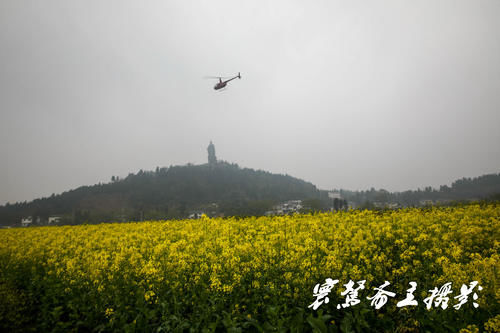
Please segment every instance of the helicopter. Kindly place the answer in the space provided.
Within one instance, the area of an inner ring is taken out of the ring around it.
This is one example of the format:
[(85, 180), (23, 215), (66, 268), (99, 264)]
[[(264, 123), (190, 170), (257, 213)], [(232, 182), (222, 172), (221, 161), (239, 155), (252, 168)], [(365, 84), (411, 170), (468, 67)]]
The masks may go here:
[(210, 77), (205, 77), (208, 78), (219, 79), (219, 82), (215, 84), (214, 89), (215, 90), (219, 90), (226, 87), (227, 83), (237, 78), (241, 79), (240, 71), (239, 73), (238, 71), (238, 75), (228, 79), (224, 81), (222, 79), (226, 77), (220, 77), (216, 76)]

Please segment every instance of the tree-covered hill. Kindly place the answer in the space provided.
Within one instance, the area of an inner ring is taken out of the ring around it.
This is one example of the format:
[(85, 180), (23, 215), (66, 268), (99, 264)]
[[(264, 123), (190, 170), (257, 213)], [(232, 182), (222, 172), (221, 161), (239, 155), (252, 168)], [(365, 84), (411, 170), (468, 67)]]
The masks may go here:
[(485, 199), (498, 198), (500, 194), (500, 173), (498, 174), (488, 174), (473, 178), (464, 178), (454, 181), (451, 186), (443, 185), (438, 189), (428, 186), (423, 189), (411, 190), (400, 192), (391, 192), (381, 189), (377, 190), (373, 189), (365, 191), (358, 191), (340, 190), (342, 197), (359, 207), (383, 206), (387, 204), (394, 204), (399, 207), (416, 206), (420, 206), (428, 204), (446, 204), (451, 202), (460, 201), (483, 200)]
[(131, 174), (123, 179), (114, 178), (110, 183), (82, 187), (57, 195), (28, 202), (12, 204), (0, 207), (0, 225), (18, 225), (23, 217), (32, 216), (35, 223), (39, 217), (41, 223), (48, 220), (48, 216), (61, 216), (64, 223), (94, 223), (106, 221), (119, 221), (186, 217), (192, 211), (201, 211), (217, 215), (261, 215), (273, 205), (284, 200), (320, 198), (320, 191), (312, 184), (287, 175), (281, 175), (239, 167), (235, 164), (219, 162), (212, 164), (177, 166), (158, 168), (154, 171), (140, 171), (136, 174)]
[[(140, 171), (136, 174), (129, 174), (124, 180), (113, 176), (110, 183), (85, 186), (56, 195), (31, 201), (0, 206), (0, 225), (20, 225), (21, 219), (32, 216), (34, 224), (46, 224), (50, 216), (62, 217), (60, 223), (67, 224), (96, 223), (100, 222), (184, 218), (195, 212), (203, 212), (213, 216), (233, 216), (262, 215), (276, 204), (287, 200), (302, 199), (306, 205), (315, 210), (329, 209), (335, 206), (335, 200), (329, 199), (326, 191), (320, 191), (312, 184), (290, 176), (269, 173), (264, 171), (242, 168), (235, 164), (211, 161), (212, 163), (200, 165), (173, 166), (166, 168), (158, 168), (154, 171)], [(430, 204), (445, 204), (456, 201), (478, 200), (492, 198), (498, 199), (500, 195), (500, 174), (491, 174), (473, 178), (463, 178), (456, 181), (449, 186), (444, 185), (437, 189), (429, 187), (422, 189), (391, 193), (383, 189), (377, 190), (357, 191), (339, 190), (340, 202), (345, 202), (354, 207), (364, 208), (420, 206)]]

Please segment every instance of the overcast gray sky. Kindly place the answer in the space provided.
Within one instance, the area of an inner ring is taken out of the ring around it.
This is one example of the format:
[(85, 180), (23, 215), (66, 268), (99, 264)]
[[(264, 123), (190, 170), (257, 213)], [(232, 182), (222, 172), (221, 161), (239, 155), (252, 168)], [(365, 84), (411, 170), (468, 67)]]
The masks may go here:
[[(49, 0), (41, 1), (1, 0), (0, 13), (0, 204), (34, 199), (81, 186), (109, 181), (112, 175), (125, 176), (140, 169), (151, 170), (158, 166), (206, 163), (208, 141), (213, 140), (218, 158), (247, 167), (288, 174), (310, 181), (322, 189), (341, 188), (351, 189), (384, 188), (392, 191), (447, 184), (456, 179), (500, 171), (500, 0), (360, 1), (237, 1), (233, 0), (187, 1), (86, 1)], [(232, 75), (240, 71), (243, 79), (232, 81), (226, 91), (216, 93), (206, 75)]]

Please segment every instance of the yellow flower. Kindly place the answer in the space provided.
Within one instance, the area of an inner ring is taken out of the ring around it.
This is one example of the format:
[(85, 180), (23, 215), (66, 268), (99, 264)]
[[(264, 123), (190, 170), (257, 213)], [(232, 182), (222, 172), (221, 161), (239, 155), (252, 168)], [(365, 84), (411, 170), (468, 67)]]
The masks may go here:
[(114, 309), (112, 308), (107, 308), (105, 311), (106, 318), (107, 317), (109, 317), (113, 315), (114, 313)]

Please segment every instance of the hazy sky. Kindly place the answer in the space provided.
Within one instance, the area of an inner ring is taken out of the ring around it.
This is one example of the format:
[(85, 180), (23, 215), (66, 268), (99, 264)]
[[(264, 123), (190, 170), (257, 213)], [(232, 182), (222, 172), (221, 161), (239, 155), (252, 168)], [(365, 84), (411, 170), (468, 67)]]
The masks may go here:
[[(288, 174), (310, 181), (322, 189), (340, 188), (353, 189), (381, 188), (399, 190), (447, 184), (456, 179), (500, 171), (500, 0), (360, 1), (234, 1), (168, 1), (53, 1), (1, 0), (0, 9), (0, 203), (29, 200), (85, 185), (109, 181), (112, 175), (125, 176), (140, 169), (149, 170), (162, 166), (206, 163), (208, 141), (213, 140), (218, 158), (247, 167)], [(232, 75), (240, 71), (243, 79), (232, 81), (226, 91), (216, 93), (213, 80), (202, 79), (208, 75)]]

